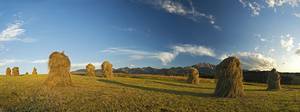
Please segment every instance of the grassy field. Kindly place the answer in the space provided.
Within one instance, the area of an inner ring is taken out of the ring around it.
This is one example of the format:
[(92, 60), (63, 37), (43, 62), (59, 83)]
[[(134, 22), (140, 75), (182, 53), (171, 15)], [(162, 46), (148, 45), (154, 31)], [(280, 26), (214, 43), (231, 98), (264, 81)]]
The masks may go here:
[(214, 80), (202, 79), (200, 85), (192, 85), (184, 82), (185, 78), (183, 77), (174, 77), (147, 75), (120, 75), (123, 77), (118, 77), (111, 79), (105, 79), (100, 77), (94, 78), (90, 78), (83, 76), (72, 75), (73, 87), (59, 87), (50, 89), (43, 86), (42, 83), (46, 79), (46, 75), (37, 76), (0, 77), (0, 111), (39, 111), (44, 112), (48, 111), (52, 112), (57, 111), (65, 111), (69, 112), (78, 111), (82, 112), (87, 111), (104, 111), (108, 112), (115, 111), (123, 111), (132, 112), (136, 111), (147, 112), (168, 112), (177, 111), (181, 112), (185, 111), (196, 112), (194, 111), (204, 112), (208, 111), (215, 112), (238, 111), (250, 111), (248, 112), (263, 111), (267, 112), (274, 111), (288, 111), (300, 112), (300, 86), (290, 85), (289, 86), (285, 85), (282, 91), (273, 92), (265, 91), (266, 87), (266, 84), (245, 83), (246, 96), (242, 98), (231, 99), (229, 98), (216, 98), (212, 96), (215, 85)]

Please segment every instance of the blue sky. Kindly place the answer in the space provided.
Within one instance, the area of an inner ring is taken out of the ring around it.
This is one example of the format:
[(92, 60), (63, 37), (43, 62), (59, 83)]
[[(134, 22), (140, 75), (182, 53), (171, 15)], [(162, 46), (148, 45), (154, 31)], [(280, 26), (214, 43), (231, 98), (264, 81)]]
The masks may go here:
[(98, 69), (103, 60), (107, 60), (111, 61), (115, 68), (122, 67), (139, 67), (150, 66), (158, 68), (176, 66), (186, 66), (201, 62), (217, 64), (223, 59), (229, 56), (235, 56), (239, 57), (245, 69), (249, 69), (268, 70), (274, 67), (281, 71), (300, 72), (300, 31), (299, 33), (300, 19), (299, 0), (286, 0), (282, 1), (272, 0), (176, 0), (21, 0), (4, 0), (0, 2), (0, 72), (3, 73), (6, 67), (19, 66), (22, 73), (31, 71), (34, 66), (38, 68), (39, 72), (46, 73), (48, 56), (52, 51), (64, 51), (70, 58), (72, 62), (72, 70), (84, 68), (87, 63), (94, 63)]

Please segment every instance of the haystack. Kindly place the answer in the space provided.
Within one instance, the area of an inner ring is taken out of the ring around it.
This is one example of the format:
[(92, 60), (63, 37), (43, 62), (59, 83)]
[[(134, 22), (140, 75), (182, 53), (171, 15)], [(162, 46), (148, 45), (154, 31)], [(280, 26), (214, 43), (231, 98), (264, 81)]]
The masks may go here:
[(243, 74), (241, 66), (241, 64), (238, 58), (234, 57), (230, 57), (225, 59), (216, 67), (216, 72), (217, 84), (215, 90), (215, 96), (220, 97), (230, 97), (228, 98), (240, 97), (244, 96), (245, 92), (244, 94), (243, 81), (242, 83), (243, 78)]
[(269, 72), (267, 82), (268, 85), (267, 90), (271, 91), (274, 90), (280, 90), (281, 89), (280, 78), (281, 80), (280, 74), (275, 70), (277, 69), (273, 69)]
[(67, 86), (72, 85), (71, 77), (70, 75), (70, 71), (71, 63), (68, 57), (68, 56), (65, 55), (64, 52), (60, 53), (61, 52), (53, 52), (49, 57), (48, 68), (49, 72), (48, 73), (48, 77), (45, 81), (44, 84), (48, 86), (48, 87), (61, 86)]
[(19, 71), (19, 67), (14, 67), (12, 70), (12, 76), (19, 76), (20, 75)]
[(32, 73), (32, 75), (37, 75), (38, 73), (37, 74), (37, 70), (34, 66)]
[(188, 83), (195, 84), (199, 84), (199, 73), (197, 69), (192, 67), (191, 67), (189, 71), (189, 75), (187, 81)]
[(10, 72), (12, 72), (9, 66), (6, 70), (6, 76), (12, 76), (12, 73)]
[(96, 76), (95, 67), (93, 64), (90, 64), (86, 65), (86, 75), (91, 77), (95, 77)]
[(114, 66), (108, 61), (104, 61), (101, 66), (102, 68), (102, 72), (104, 76), (104, 77), (108, 78), (112, 78), (113, 76), (113, 70), (112, 66)]

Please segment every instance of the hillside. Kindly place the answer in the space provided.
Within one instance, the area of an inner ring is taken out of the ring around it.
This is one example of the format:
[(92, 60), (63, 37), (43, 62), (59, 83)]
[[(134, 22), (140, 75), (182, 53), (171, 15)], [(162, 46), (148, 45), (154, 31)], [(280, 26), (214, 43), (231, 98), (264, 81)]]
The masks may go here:
[(199, 111), (203, 112), (208, 111), (214, 112), (235, 111), (246, 111), (250, 112), (257, 111), (292, 111), (296, 112), (300, 110), (300, 86), (290, 85), (283, 85), (283, 90), (276, 92), (265, 91), (266, 87), (266, 84), (245, 83), (245, 87), (246, 97), (234, 99), (226, 98), (217, 98), (212, 96), (215, 87), (214, 80), (206, 79), (202, 79), (200, 85), (193, 85), (185, 83), (185, 77), (184, 77), (149, 75), (142, 75), (144, 74), (135, 75), (119, 74), (119, 77), (110, 80), (99, 77), (92, 79), (84, 76), (72, 75), (73, 87), (59, 87), (51, 89), (48, 89), (42, 86), (43, 81), (46, 79), (47, 75), (41, 75), (36, 77), (30, 76), (8, 77), (0, 77), (0, 107), (1, 111), (83, 111), (123, 111), (127, 112), (138, 111), (159, 111), (163, 112), (182, 111)]
[[(204, 76), (208, 77), (213, 75), (214, 73), (215, 65), (207, 63), (199, 63), (194, 65), (182, 67), (160, 68), (148, 67), (135, 68), (131, 68), (127, 67), (119, 68), (114, 69), (114, 72), (117, 73), (137, 74), (150, 74), (167, 75), (184, 76), (184, 75), (189, 73), (189, 67), (193, 67), (197, 69), (198, 69), (202, 76)], [(86, 69), (78, 69), (80, 70), (73, 71), (73, 74), (85, 74)], [(97, 74), (101, 74), (101, 70), (99, 69), (96, 70)]]

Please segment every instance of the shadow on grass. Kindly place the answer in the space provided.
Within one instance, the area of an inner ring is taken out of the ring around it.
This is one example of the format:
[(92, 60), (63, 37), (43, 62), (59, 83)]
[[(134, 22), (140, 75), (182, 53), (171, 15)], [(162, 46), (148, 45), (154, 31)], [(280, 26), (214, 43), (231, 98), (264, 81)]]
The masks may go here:
[(127, 87), (143, 90), (148, 91), (160, 92), (165, 93), (179, 95), (186, 95), (190, 96), (205, 97), (211, 97), (212, 95), (213, 94), (201, 93), (197, 93), (184, 91), (180, 91), (165, 89), (156, 88), (146, 87), (139, 86), (127, 84), (115, 81), (109, 80), (108, 80), (101, 79), (97, 80), (102, 82), (114, 84), (122, 86)]
[(176, 82), (185, 83), (185, 80), (173, 79), (165, 79), (152, 77), (148, 77), (138, 76), (130, 76), (130, 78), (144, 79), (158, 80), (163, 81), (167, 81)]
[(161, 84), (165, 85), (174, 86), (182, 87), (191, 88), (204, 89), (213, 89), (215, 88), (205, 87), (199, 87), (193, 86), (183, 85), (171, 83), (164, 82), (156, 81), (150, 81), (152, 82)]
[(266, 91), (266, 89), (245, 89), (245, 91)]

